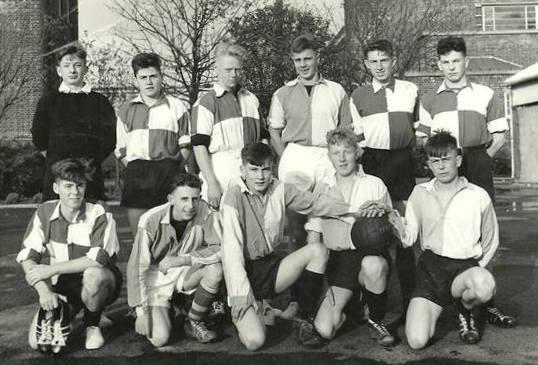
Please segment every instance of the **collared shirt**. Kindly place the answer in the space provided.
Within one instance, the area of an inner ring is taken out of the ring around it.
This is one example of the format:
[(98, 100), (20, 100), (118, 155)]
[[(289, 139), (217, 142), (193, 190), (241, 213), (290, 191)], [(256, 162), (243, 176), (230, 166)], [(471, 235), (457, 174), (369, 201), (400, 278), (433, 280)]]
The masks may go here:
[(216, 82), (212, 89), (196, 101), (192, 113), (192, 145), (205, 145), (210, 153), (241, 150), (248, 143), (261, 141), (263, 130), (258, 109), (259, 103), (257, 97), (245, 88), (239, 88), (236, 94), (226, 90)]
[(287, 143), (295, 143), (307, 146), (327, 147), (326, 136), (327, 132), (337, 127), (351, 124), (351, 116), (349, 110), (349, 100), (343, 87), (338, 83), (327, 80), (320, 76), (318, 83), (314, 85), (309, 95), (301, 79), (296, 79), (288, 82), (274, 93), (272, 98), (268, 120), (269, 127), (277, 130), (282, 129), (282, 142)]
[(245, 260), (255, 260), (268, 255), (281, 243), (284, 231), (286, 207), (302, 214), (311, 214), (319, 216), (338, 216), (351, 212), (349, 205), (333, 197), (317, 192), (312, 193), (300, 191), (293, 185), (274, 180), (269, 187), (266, 193), (262, 196), (252, 193), (247, 187), (243, 181), (229, 187), (223, 195), (220, 212), (222, 227), (222, 259), (224, 274), (228, 292), (228, 299), (229, 305), (250, 304), (254, 302), (253, 293), (244, 266)]
[(492, 140), (492, 133), (507, 131), (509, 127), (503, 112), (501, 104), (495, 100), (493, 90), (486, 86), (470, 82), (461, 89), (448, 89), (443, 81), (437, 91), (426, 94), (421, 101), (420, 113), (420, 120), (417, 130), (417, 135), (424, 135), (428, 136), (440, 130), (447, 130), (457, 139), (459, 147), (472, 147), (487, 144)]
[(142, 306), (147, 308), (148, 302), (146, 278), (150, 270), (158, 270), (158, 265), (164, 257), (169, 256), (190, 255), (193, 263), (200, 262), (204, 264), (220, 262), (220, 251), (218, 235), (217, 218), (216, 214), (212, 214), (206, 203), (201, 201), (196, 210), (196, 215), (188, 224), (182, 237), (178, 240), (176, 232), (171, 223), (171, 213), (172, 205), (168, 203), (155, 207), (143, 214), (139, 220), (137, 233), (130, 256), (127, 267), (128, 304), (132, 307)]
[(119, 110), (116, 127), (117, 142), (115, 154), (118, 159), (125, 159), (129, 162), (137, 159), (144, 160), (160, 160), (169, 158), (180, 159), (180, 149), (189, 145), (190, 141), (189, 132), (189, 116), (188, 109), (182, 101), (169, 95), (165, 95), (149, 107), (139, 94), (137, 97), (125, 103)]
[[(115, 222), (111, 214), (106, 212), (101, 205), (84, 202), (81, 210), (73, 223), (66, 220), (60, 212), (60, 203), (57, 199), (39, 205), (28, 225), (23, 241), (21, 250), (18, 254), (16, 259), (19, 263), (29, 259), (39, 263), (47, 250), (50, 257), (50, 263), (70, 261), (85, 256), (104, 266), (113, 263), (120, 248), (117, 236)], [(52, 280), (56, 283), (57, 275)]]
[[(336, 177), (336, 173), (329, 174), (321, 180), (316, 188), (328, 195), (335, 196), (348, 203), (353, 211), (358, 211), (362, 204), (368, 201), (379, 201), (392, 208), (391, 199), (387, 189), (382, 180), (374, 176), (365, 174), (361, 165), (354, 177), (354, 185), (348, 198), (344, 197), (337, 183)], [(332, 218), (310, 217), (304, 229), (324, 234), (323, 235), (323, 242), (327, 248), (337, 251), (343, 250), (356, 249), (351, 240), (351, 228), (356, 219), (352, 217), (340, 218)]]
[(411, 246), (420, 235), (421, 246), (423, 250), (430, 250), (437, 255), (455, 259), (465, 259), (474, 258), (479, 260), (480, 266), (485, 267), (493, 256), (499, 244), (498, 225), (493, 205), (488, 193), (478, 186), (468, 182), (465, 177), (459, 177), (457, 190), (444, 207), (439, 198), (439, 193), (436, 189), (436, 178), (416, 186), (407, 203), (405, 217), (405, 225), (406, 231), (402, 241), (405, 246)]
[(80, 90), (76, 91), (73, 90), (68, 87), (65, 83), (66, 82), (62, 82), (59, 87), (58, 91), (62, 93), (82, 93), (89, 94), (92, 90), (92, 88), (90, 84), (86, 83), (84, 85)]
[(362, 146), (378, 149), (398, 149), (410, 147), (414, 144), (415, 138), (413, 127), (415, 122), (418, 118), (419, 103), (417, 86), (411, 82), (395, 79), (386, 87), (374, 79), (371, 85), (358, 87), (351, 95), (350, 106), (353, 123), (353, 129), (362, 141)]

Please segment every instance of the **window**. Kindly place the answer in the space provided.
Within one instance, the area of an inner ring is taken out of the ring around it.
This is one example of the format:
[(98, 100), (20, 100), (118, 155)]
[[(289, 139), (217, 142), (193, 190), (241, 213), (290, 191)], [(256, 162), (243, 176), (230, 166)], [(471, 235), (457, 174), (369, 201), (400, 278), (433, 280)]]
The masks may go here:
[(538, 3), (533, 4), (519, 3), (511, 3), (513, 4), (491, 5), (481, 5), (481, 14), (480, 14), (482, 22), (481, 27), (483, 31), (496, 31), (519, 30), (534, 30), (538, 29), (537, 25), (536, 16), (538, 12)]

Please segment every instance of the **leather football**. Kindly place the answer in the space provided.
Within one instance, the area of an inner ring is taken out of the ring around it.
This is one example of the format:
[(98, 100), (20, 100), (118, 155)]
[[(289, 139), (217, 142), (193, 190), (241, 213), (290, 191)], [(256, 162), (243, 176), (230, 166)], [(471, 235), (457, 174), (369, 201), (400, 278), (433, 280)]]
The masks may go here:
[(351, 236), (352, 242), (357, 249), (367, 254), (376, 255), (380, 254), (390, 246), (394, 239), (392, 227), (386, 215), (379, 217), (361, 217), (357, 218), (351, 229)]

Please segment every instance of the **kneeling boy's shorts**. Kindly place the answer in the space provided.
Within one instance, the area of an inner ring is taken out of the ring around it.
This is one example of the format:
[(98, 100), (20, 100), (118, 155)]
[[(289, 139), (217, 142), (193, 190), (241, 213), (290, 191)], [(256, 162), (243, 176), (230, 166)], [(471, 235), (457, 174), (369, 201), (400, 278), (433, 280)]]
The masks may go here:
[(159, 271), (157, 267), (151, 267), (146, 276), (146, 287), (148, 299), (148, 305), (169, 308), (170, 306), (170, 301), (175, 291), (176, 292), (191, 295), (196, 289), (188, 290), (189, 291), (184, 290), (184, 283), (188, 274), (198, 270), (191, 266), (183, 266), (169, 269), (165, 274)]
[[(83, 284), (83, 273), (74, 273), (72, 274), (65, 274), (59, 275), (57, 282), (53, 287), (53, 291), (58, 294), (63, 295), (66, 297), (68, 303), (74, 306), (78, 311), (84, 306), (82, 302), (81, 295)], [(122, 274), (118, 267), (114, 265), (105, 266), (112, 272), (115, 282), (115, 287), (114, 291), (105, 304), (108, 305), (114, 302), (119, 296), (121, 292), (122, 280)]]
[(284, 256), (274, 253), (272, 253), (266, 256), (255, 260), (245, 261), (245, 268), (255, 299), (259, 300), (271, 298), (276, 295), (275, 288), (276, 280), (280, 264)]
[(451, 292), (451, 287), (454, 280), (457, 276), (470, 268), (478, 266), (478, 261), (475, 259), (453, 259), (437, 255), (431, 251), (427, 250), (419, 257), (417, 268), (417, 274), (416, 287), (413, 293), (412, 297), (422, 297), (440, 306), (447, 306), (452, 304), (453, 300)]
[[(362, 261), (364, 257), (369, 256), (358, 250), (348, 250), (336, 251), (330, 250), (330, 255), (326, 270), (326, 275), (329, 285), (347, 289), (352, 291), (356, 290), (359, 285), (358, 279), (361, 268)], [(389, 266), (389, 272), (390, 274), (391, 258), (387, 249), (380, 256), (386, 260)]]

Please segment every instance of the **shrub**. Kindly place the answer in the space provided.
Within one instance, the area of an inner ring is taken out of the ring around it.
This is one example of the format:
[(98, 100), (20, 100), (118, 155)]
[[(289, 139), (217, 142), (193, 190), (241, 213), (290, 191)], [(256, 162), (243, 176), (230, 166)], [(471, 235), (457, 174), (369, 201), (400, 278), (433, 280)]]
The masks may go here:
[(11, 194), (11, 203), (15, 196), (19, 198), (15, 200), (23, 199), (21, 197), (31, 198), (36, 194), (40, 192), (45, 168), (45, 160), (43, 156), (37, 152), (30, 142), (0, 140), (0, 199), (4, 200), (7, 196)]

